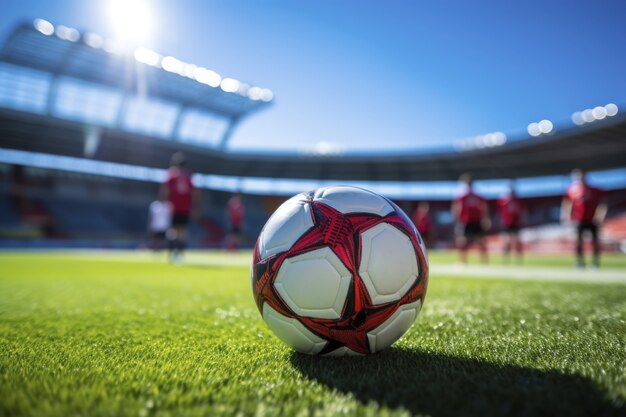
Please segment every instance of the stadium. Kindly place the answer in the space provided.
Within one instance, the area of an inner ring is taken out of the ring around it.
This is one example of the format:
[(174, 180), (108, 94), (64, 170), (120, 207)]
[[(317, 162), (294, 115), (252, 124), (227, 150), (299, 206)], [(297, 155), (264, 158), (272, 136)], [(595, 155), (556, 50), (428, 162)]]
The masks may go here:
[[(537, 120), (518, 132), (496, 131), (425, 148), (376, 151), (343, 148), (324, 143), (298, 150), (232, 149), (230, 145), (240, 128), (262, 117), (281, 101), (280, 91), (220, 75), (218, 71), (140, 46), (131, 48), (90, 31), (38, 18), (11, 23), (0, 43), (0, 371), (0, 415), (405, 415), (625, 415), (626, 405), (626, 102), (589, 103), (565, 121)], [(275, 209), (295, 194), (333, 185), (364, 187), (393, 201), (417, 223), (418, 208), (428, 202), (431, 234), (426, 240), (430, 270), (429, 289), (421, 315), (403, 338), (384, 351), (363, 357), (323, 358), (301, 355), (278, 341), (259, 315), (250, 292), (250, 268), (255, 242)], [(175, 262), (151, 239), (152, 209), (168, 180), (172, 155), (181, 153), (198, 195), (197, 210), (190, 217), (185, 256)], [(585, 170), (589, 182), (602, 191), (607, 212), (601, 226), (599, 268), (575, 269), (576, 225), (562, 223), (562, 206), (573, 169)], [(490, 264), (479, 264), (471, 251), (469, 265), (457, 264), (454, 205), (460, 190), (458, 180), (465, 172), (473, 175), (476, 192), (483, 196), (492, 219), (486, 238)], [(520, 236), (524, 262), (511, 262), (502, 253), (507, 226), (499, 214), (499, 199), (512, 188), (525, 208)], [(235, 198), (246, 207), (235, 222), (231, 206)]]

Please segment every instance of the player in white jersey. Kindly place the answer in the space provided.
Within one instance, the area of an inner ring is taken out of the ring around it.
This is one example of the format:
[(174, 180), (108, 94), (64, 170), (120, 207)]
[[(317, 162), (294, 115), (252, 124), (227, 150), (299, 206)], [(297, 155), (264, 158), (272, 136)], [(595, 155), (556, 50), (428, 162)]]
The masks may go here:
[(150, 236), (150, 247), (154, 250), (166, 249), (166, 234), (171, 225), (172, 213), (172, 206), (170, 202), (162, 200), (154, 200), (149, 207), (149, 216), (148, 229)]

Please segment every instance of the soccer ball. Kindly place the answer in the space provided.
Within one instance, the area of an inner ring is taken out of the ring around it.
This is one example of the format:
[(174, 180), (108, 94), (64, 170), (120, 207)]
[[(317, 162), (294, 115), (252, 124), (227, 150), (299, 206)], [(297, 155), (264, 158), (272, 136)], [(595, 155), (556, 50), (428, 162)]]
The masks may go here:
[(302, 353), (338, 356), (377, 352), (391, 345), (408, 330), (416, 318), (424, 301), (428, 279), (428, 262), (423, 241), (412, 222), (400, 208), (386, 198), (364, 189), (346, 186), (331, 186), (300, 194), (283, 203), (266, 223), (256, 243), (251, 268), (251, 284), (257, 306), (267, 324), (280, 340)]

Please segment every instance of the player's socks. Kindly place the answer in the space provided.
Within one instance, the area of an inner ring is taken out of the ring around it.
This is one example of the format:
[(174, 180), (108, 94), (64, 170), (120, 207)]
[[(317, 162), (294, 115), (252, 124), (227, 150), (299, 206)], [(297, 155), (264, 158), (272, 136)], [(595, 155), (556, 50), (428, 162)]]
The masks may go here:
[(170, 262), (175, 263), (179, 263), (181, 258), (180, 253), (181, 249), (180, 248), (180, 240), (178, 239), (169, 239), (168, 242), (169, 252), (169, 256)]
[(175, 248), (174, 252), (173, 261), (174, 263), (179, 264), (183, 261), (183, 253), (186, 248), (186, 242), (180, 239), (176, 239), (175, 244)]
[(174, 250), (175, 252), (176, 246), (176, 239), (167, 238), (167, 248), (171, 255)]
[(584, 269), (586, 265), (585, 264), (584, 259), (581, 257), (580, 256), (577, 260), (576, 264), (576, 268), (579, 269)]

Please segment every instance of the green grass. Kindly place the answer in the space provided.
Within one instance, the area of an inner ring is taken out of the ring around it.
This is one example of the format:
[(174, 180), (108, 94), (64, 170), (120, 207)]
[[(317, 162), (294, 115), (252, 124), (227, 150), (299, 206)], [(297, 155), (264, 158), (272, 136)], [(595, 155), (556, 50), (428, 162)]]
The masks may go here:
[[(364, 358), (321, 358), (298, 355), (279, 342), (265, 326), (252, 300), (247, 266), (211, 266), (206, 262), (177, 267), (152, 260), (150, 256), (127, 253), (98, 256), (57, 253), (0, 253), (0, 416), (278, 416), (366, 415), (379, 416), (436, 415), (626, 415), (626, 285), (489, 280), (433, 276), (422, 312), (408, 334), (387, 351)], [(571, 266), (570, 257), (541, 257), (528, 264)], [(624, 257), (607, 258), (605, 265), (626, 270)], [(456, 261), (452, 254), (431, 254), (431, 263)], [(218, 253), (197, 259), (239, 259)]]

